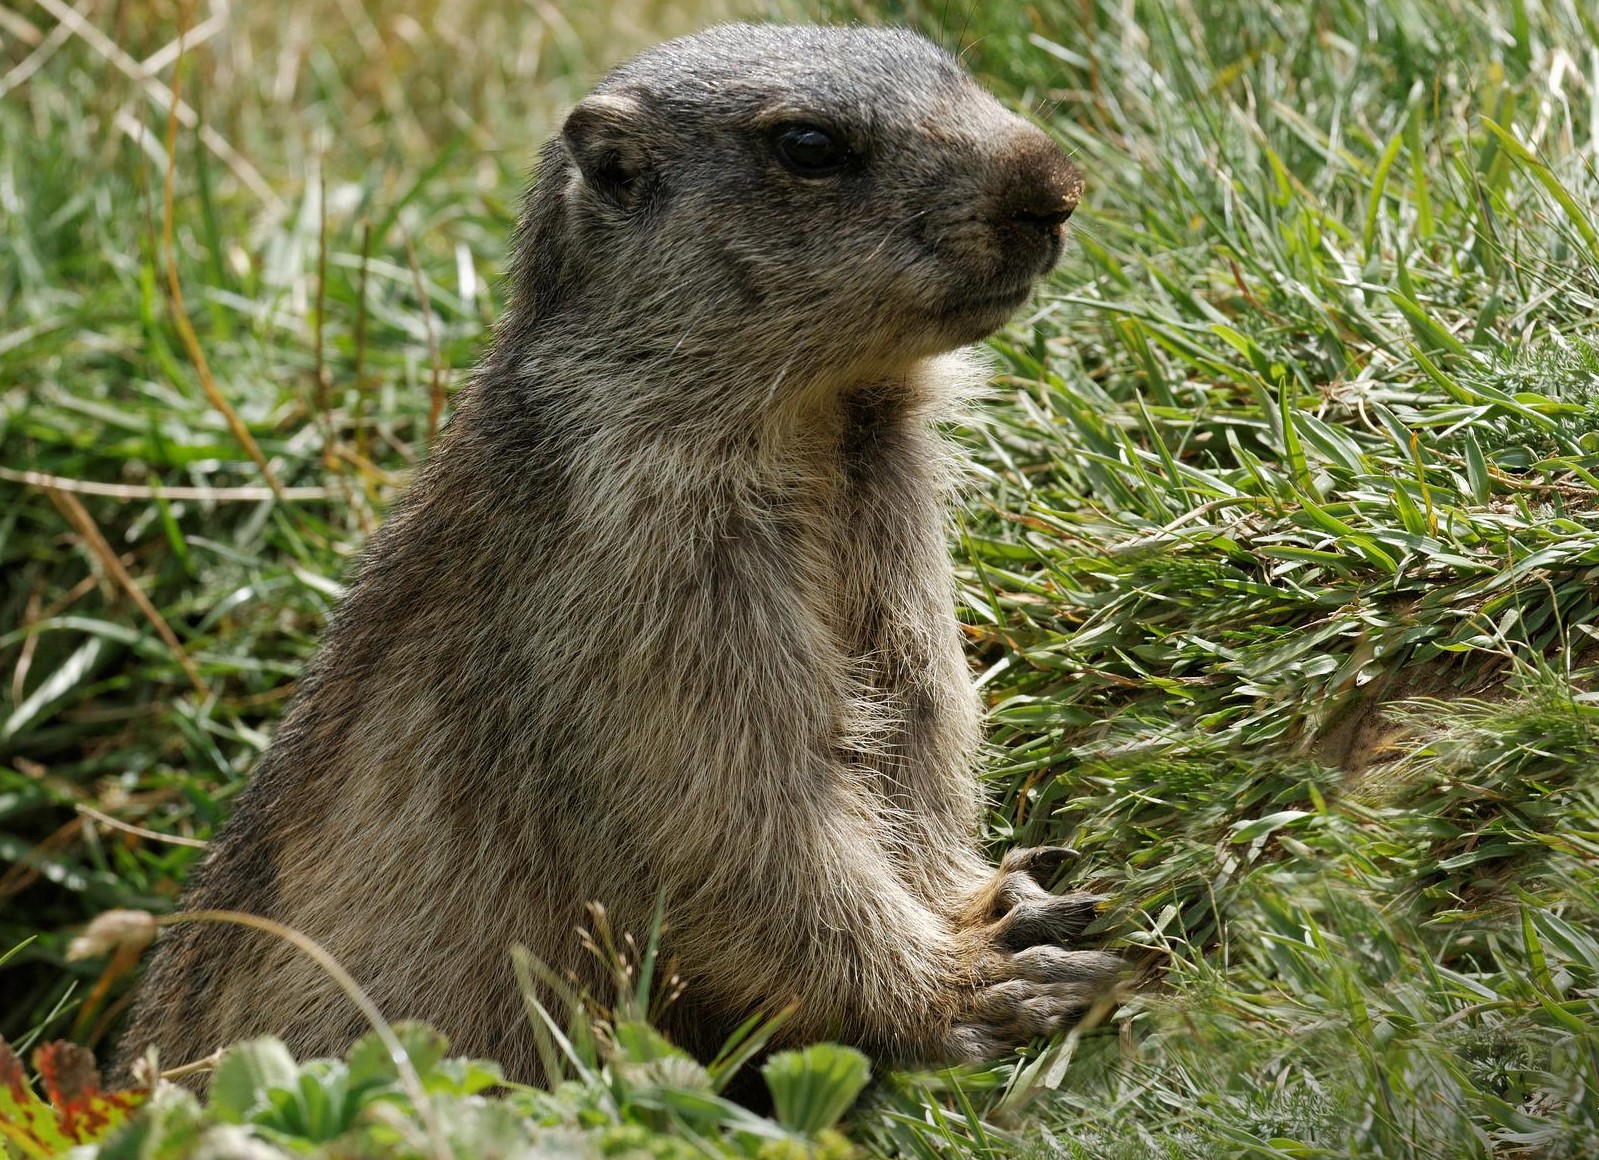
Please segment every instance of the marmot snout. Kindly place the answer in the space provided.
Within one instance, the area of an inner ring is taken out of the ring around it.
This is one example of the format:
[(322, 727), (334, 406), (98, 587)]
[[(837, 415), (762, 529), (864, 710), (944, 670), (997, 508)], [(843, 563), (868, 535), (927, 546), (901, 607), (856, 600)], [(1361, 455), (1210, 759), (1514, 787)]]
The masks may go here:
[[(962, 272), (949, 288), (944, 314), (949, 321), (951, 334), (968, 342), (992, 331), (1024, 302), (1037, 278), (1053, 269), (1062, 254), (1066, 223), (1077, 205), (1084, 187), (1083, 175), (1054, 142), (1040, 130), (1015, 118), (1011, 131), (989, 147), (992, 155), (980, 170), (985, 181), (971, 225), (959, 222), (955, 228), (945, 227), (939, 242), (951, 263)], [(932, 214), (928, 230), (940, 230), (940, 220)]]
[(1028, 279), (1049, 272), (1059, 259), (1064, 239), (1064, 226), (1077, 206), (1085, 185), (1081, 172), (1052, 140), (1037, 130), (1021, 136), (1005, 152), (989, 216), (996, 229), (1003, 232), (1007, 244), (1015, 249), (1017, 264), (1026, 268)]

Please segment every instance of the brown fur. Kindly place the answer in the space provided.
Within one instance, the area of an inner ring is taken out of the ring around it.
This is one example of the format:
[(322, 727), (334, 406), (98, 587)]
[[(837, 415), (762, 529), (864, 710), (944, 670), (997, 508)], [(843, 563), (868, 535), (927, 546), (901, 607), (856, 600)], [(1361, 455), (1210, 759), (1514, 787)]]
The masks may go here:
[[(667, 1030), (704, 1054), (749, 1013), (796, 1002), (789, 1038), (838, 1037), (894, 1062), (989, 1059), (1072, 1019), (1120, 973), (1112, 955), (1066, 949), (1092, 913), (1092, 900), (1046, 893), (1054, 852), (1014, 852), (997, 871), (976, 850), (978, 711), (954, 620), (944, 524), (954, 459), (933, 424), (954, 412), (979, 376), (957, 349), (996, 328), (1054, 261), (1082, 179), (1053, 142), (982, 92), (949, 56), (908, 32), (729, 25), (652, 50), (608, 76), (547, 148), (514, 245), (509, 309), (437, 452), (370, 546), (274, 743), (187, 892), (185, 906), (253, 910), (300, 929), (337, 956), (390, 1016), (431, 1020), (464, 1052), (498, 1058), (514, 1078), (539, 1078), (533, 1043), (508, 963), (516, 942), (603, 993), (605, 980), (574, 934), (588, 900), (603, 901), (616, 928), (643, 936), (664, 891), (666, 947), (688, 983)], [(187, 925), (163, 937), (124, 1041), (124, 1061), (154, 1042), (173, 1066), (247, 1034), (275, 1033), (299, 1053), (337, 1053), (364, 1028), (354, 1008), (304, 956), (251, 931)], [(791, 123), (823, 125), (852, 144), (850, 166), (827, 177), (793, 172), (778, 156), (774, 136)]]

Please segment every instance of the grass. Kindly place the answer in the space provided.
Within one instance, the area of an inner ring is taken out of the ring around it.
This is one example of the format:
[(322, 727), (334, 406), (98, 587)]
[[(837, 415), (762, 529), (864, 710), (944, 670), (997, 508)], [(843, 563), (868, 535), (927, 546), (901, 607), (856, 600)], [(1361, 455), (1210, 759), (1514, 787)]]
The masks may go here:
[[(1083, 852), (1082, 880), (1116, 900), (1104, 929), (1165, 962), (1164, 988), (1129, 1005), (1113, 1033), (1066, 1039), (1021, 1064), (970, 1075), (892, 1076), (870, 1089), (833, 1137), (819, 1119), (761, 1128), (704, 1096), (704, 1082), (624, 1018), (611, 1061), (580, 1042), (577, 1078), (551, 1095), (520, 1092), (468, 1115), (475, 1079), (424, 1077), (443, 1108), (514, 1140), (580, 1139), (591, 1152), (865, 1152), (917, 1156), (1581, 1157), (1599, 1155), (1599, 585), (1599, 18), (1577, 0), (1135, 0), (874, 9), (954, 44), (994, 88), (1062, 135), (1091, 178), (1063, 270), (997, 343), (996, 397), (967, 432), (978, 475), (955, 536), (972, 657), (991, 707), (989, 834), (995, 844), (1067, 840)], [(82, 922), (112, 906), (165, 910), (199, 851), (116, 829), (81, 810), (200, 840), (224, 817), (335, 597), (340, 570), (427, 445), (436, 395), (458, 383), (480, 342), (528, 150), (610, 56), (706, 17), (658, 6), (624, 8), (617, 37), (602, 18), (474, 3), (402, 14), (304, 2), (230, 23), (188, 54), (178, 84), (212, 138), (176, 126), (170, 244), (165, 243), (168, 117), (83, 36), (56, 35), (58, 5), (16, 9), (0, 29), (0, 206), (10, 257), (0, 261), (0, 562), (0, 850), (6, 1038), (105, 1041), (127, 990), (62, 954)], [(236, 1107), (161, 1115), (311, 1145), (250, 1108), (360, 1072), (355, 1061), (310, 1083), (268, 1062)], [(88, 21), (171, 85), (178, 13), (88, 8)], [(206, 373), (262, 450), (264, 473), (206, 394)], [(119, 488), (115, 495), (35, 487), (28, 471)], [(195, 342), (175, 322), (168, 265), (174, 266)], [(293, 498), (261, 499), (269, 473)]]

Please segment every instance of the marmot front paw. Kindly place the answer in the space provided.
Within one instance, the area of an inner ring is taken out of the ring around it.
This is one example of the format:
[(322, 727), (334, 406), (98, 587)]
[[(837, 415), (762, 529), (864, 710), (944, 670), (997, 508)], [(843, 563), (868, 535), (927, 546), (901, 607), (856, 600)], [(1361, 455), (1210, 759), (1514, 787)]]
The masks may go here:
[(989, 883), (969, 900), (961, 921), (972, 952), (972, 984), (954, 1018), (950, 1034), (954, 1057), (974, 1063), (1000, 1058), (1033, 1038), (1054, 1034), (1080, 1020), (1097, 1002), (1114, 994), (1117, 984), (1130, 976), (1131, 966), (1117, 955), (1105, 951), (1070, 949), (1094, 917), (1103, 897), (1085, 893), (1053, 895), (1046, 888), (1077, 855), (1065, 847), (1036, 847), (1011, 850), (1002, 860)]
[(981, 980), (967, 995), (950, 1028), (950, 1057), (974, 1064), (1002, 1058), (1034, 1038), (1053, 1035), (1080, 1021), (1099, 1002), (1112, 998), (1118, 985), (1130, 975), (1130, 965), (1117, 955), (1103, 951), (1073, 951), (1050, 945), (1034, 945), (1010, 954), (991, 954), (980, 964)]
[(1049, 846), (1014, 849), (1005, 855), (989, 883), (972, 898), (962, 917), (962, 927), (986, 929), (993, 946), (1014, 952), (1041, 945), (1067, 946), (1077, 939), (1093, 919), (1104, 897), (1087, 893), (1051, 894), (1047, 888), (1063, 866), (1076, 859), (1076, 852), (1064, 847)]

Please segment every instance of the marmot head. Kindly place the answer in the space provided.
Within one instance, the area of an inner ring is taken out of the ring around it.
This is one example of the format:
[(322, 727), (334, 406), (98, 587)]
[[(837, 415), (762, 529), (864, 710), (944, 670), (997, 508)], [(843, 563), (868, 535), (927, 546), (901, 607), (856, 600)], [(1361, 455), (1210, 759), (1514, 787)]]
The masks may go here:
[(801, 380), (883, 370), (976, 341), (1000, 326), (1059, 257), (1065, 223), (1083, 191), (1082, 175), (1050, 138), (982, 90), (951, 55), (909, 31), (843, 27), (726, 25), (655, 47), (616, 69), (570, 113), (558, 138), (547, 146), (522, 228), (514, 271), (516, 328), (572, 318), (574, 331), (623, 347), (632, 360), (718, 355), (762, 361)]

